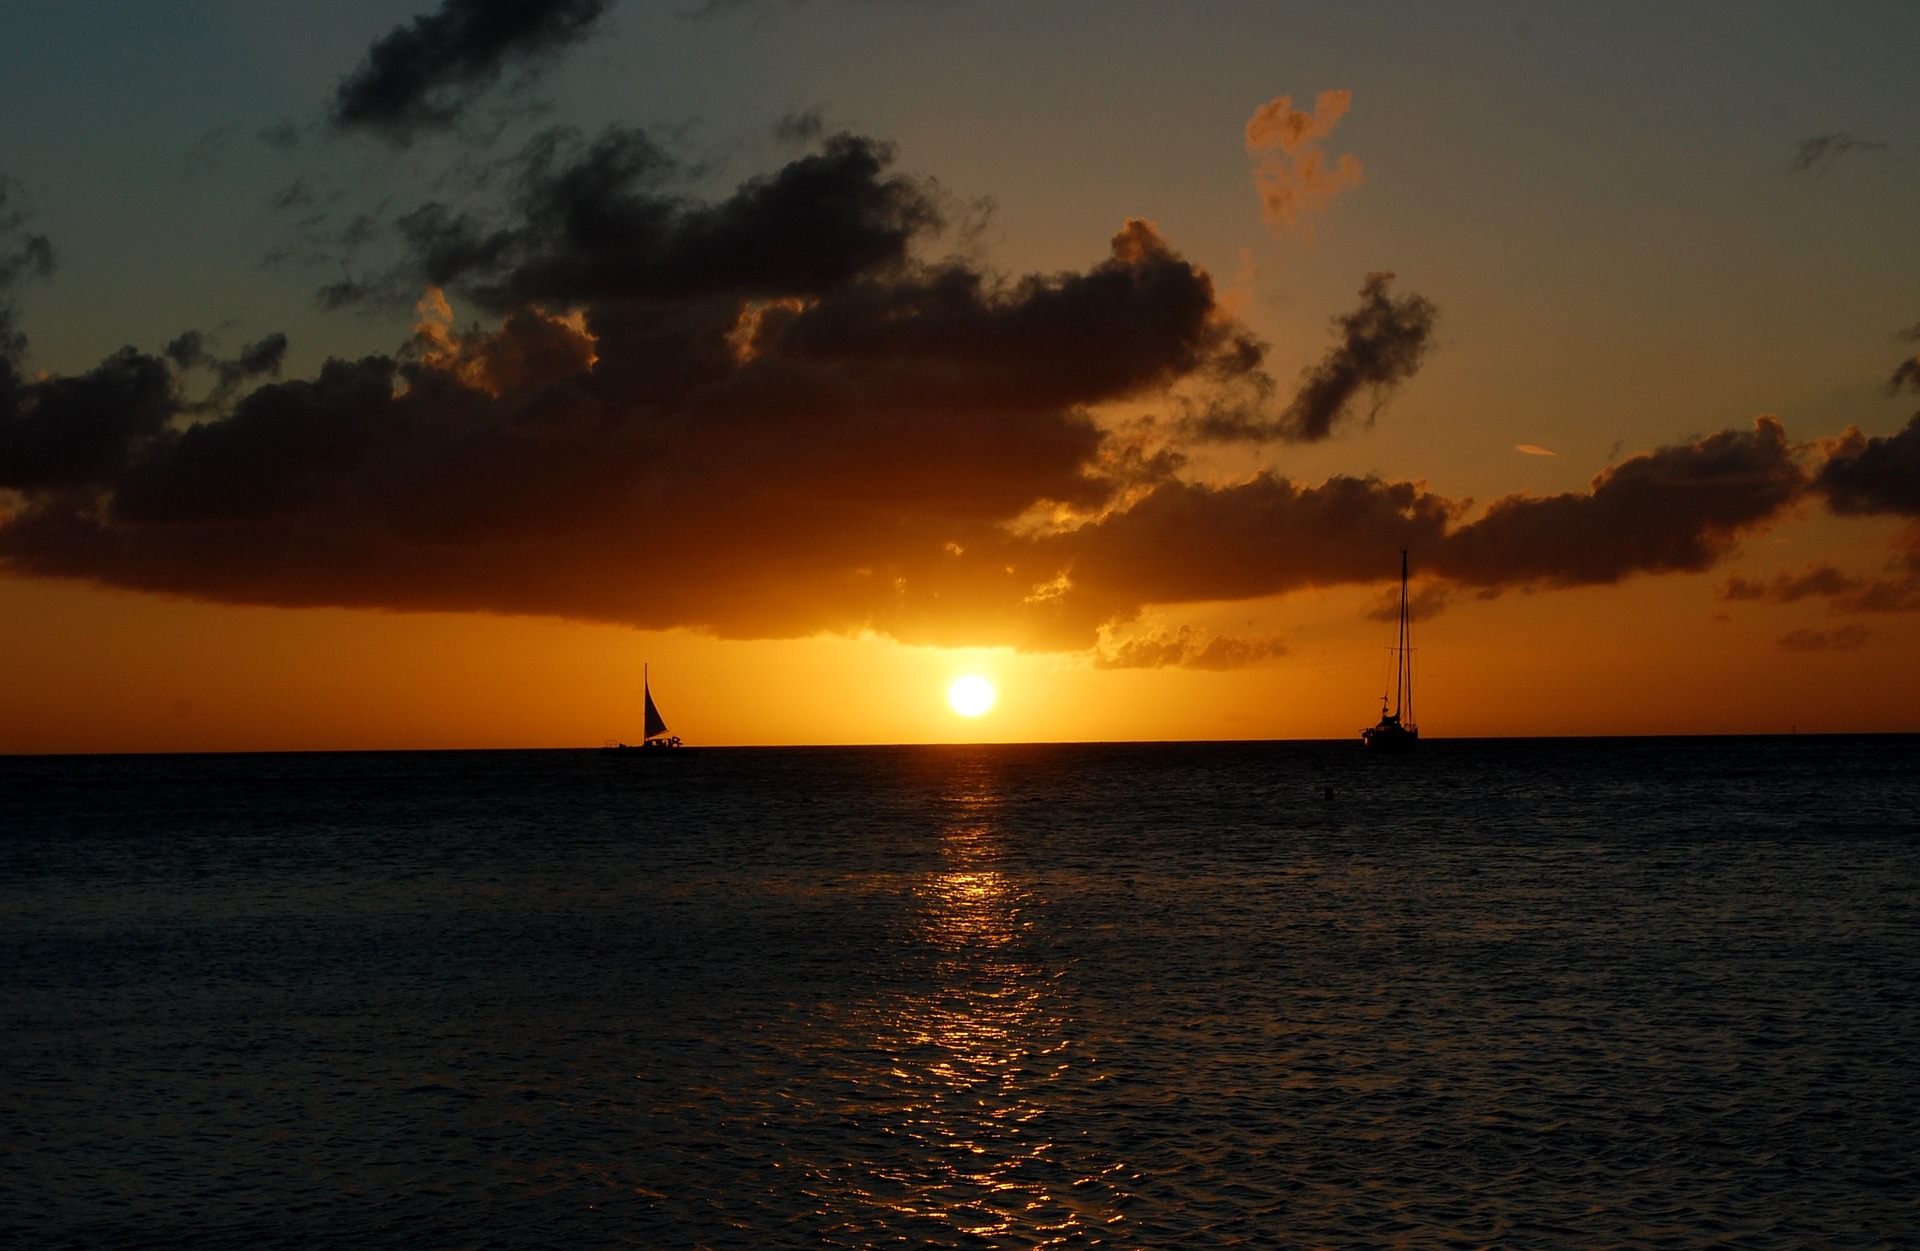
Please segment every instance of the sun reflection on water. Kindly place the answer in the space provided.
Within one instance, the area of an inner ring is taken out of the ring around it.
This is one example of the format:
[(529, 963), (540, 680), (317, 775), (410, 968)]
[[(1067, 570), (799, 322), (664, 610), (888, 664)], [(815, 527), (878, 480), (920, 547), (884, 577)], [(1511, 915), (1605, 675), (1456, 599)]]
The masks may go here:
[(1003, 800), (994, 788), (972, 787), (942, 798), (951, 815), (939, 840), (940, 865), (912, 884), (915, 918), (907, 939), (912, 976), (872, 1008), (870, 1054), (885, 1057), (886, 1072), (869, 1086), (887, 1143), (854, 1177), (842, 1177), (855, 1192), (819, 1198), (866, 1208), (869, 1217), (843, 1212), (840, 1235), (889, 1235), (934, 1245), (983, 1239), (998, 1245), (1047, 1246), (1111, 1236), (1121, 1218), (1120, 1164), (1090, 1160), (1084, 1146), (1052, 1116), (1061, 1083), (1087, 1079), (1086, 1059), (1074, 1053), (1070, 1020), (1054, 983), (1060, 972), (1032, 956), (1031, 932), (1045, 899), (1007, 869), (997, 818)]

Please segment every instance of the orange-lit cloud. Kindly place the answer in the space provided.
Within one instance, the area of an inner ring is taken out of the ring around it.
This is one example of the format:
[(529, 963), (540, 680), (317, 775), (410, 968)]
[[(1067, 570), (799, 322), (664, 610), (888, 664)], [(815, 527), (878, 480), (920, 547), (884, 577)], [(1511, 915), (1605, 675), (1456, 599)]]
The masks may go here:
[(1309, 217), (1323, 212), (1337, 196), (1363, 182), (1363, 163), (1348, 153), (1329, 164), (1320, 146), (1351, 107), (1352, 93), (1340, 89), (1321, 92), (1311, 113), (1294, 108), (1291, 96), (1280, 96), (1258, 107), (1244, 128), (1247, 152), (1256, 159), (1254, 176), (1265, 220), (1279, 231), (1310, 228)]
[(430, 287), (415, 308), (420, 315), (410, 348), (424, 367), (453, 376), (462, 385), (496, 399), (511, 394), (532, 394), (546, 384), (590, 371), (597, 360), (594, 339), (580, 311), (554, 315), (532, 305), (513, 309), (498, 332), (455, 332), (451, 306), (439, 287)]
[(1515, 450), (1527, 455), (1542, 457), (1554, 457), (1558, 454), (1538, 445), (1522, 443), (1515, 445)]
[(1219, 671), (1242, 669), (1286, 654), (1287, 648), (1281, 637), (1210, 636), (1193, 626), (1182, 626), (1172, 631), (1158, 630), (1097, 648), (1092, 661), (1096, 669), (1153, 669), (1171, 667)]

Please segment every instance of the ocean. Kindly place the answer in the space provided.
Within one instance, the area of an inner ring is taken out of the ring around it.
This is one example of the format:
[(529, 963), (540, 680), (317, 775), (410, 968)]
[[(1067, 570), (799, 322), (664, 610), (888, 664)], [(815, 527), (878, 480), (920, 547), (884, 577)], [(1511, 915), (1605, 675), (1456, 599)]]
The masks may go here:
[(1428, 742), (1411, 758), (1374, 758), (1347, 742), (701, 750), (672, 760), (584, 751), (0, 758), (0, 1245), (27, 1248), (1443, 1247), (1908, 1248), (1920, 1245), (1920, 736)]

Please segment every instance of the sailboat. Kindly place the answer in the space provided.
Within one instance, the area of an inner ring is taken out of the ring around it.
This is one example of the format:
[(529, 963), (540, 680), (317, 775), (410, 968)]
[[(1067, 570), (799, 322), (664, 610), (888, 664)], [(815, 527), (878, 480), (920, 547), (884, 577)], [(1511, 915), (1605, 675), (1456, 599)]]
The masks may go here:
[(643, 665), (644, 723), (644, 736), (641, 744), (629, 744), (622, 742), (608, 742), (604, 750), (620, 752), (652, 751), (683, 748), (680, 737), (671, 734), (651, 695), (648, 667)]
[(1403, 549), (1398, 625), (1394, 648), (1396, 667), (1392, 712), (1388, 710), (1388, 697), (1383, 693), (1381, 719), (1376, 726), (1360, 731), (1363, 744), (1370, 751), (1388, 753), (1412, 752), (1418, 745), (1418, 730), (1413, 717), (1412, 690), (1412, 658), (1407, 551)]

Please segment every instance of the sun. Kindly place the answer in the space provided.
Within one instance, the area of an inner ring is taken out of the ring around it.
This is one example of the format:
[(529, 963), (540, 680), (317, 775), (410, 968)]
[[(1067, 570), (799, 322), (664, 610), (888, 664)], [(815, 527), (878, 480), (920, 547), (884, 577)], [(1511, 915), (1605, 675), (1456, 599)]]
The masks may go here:
[(977, 717), (987, 712), (995, 703), (995, 692), (993, 686), (985, 678), (975, 675), (968, 675), (955, 680), (948, 691), (949, 701), (955, 712), (968, 717)]

